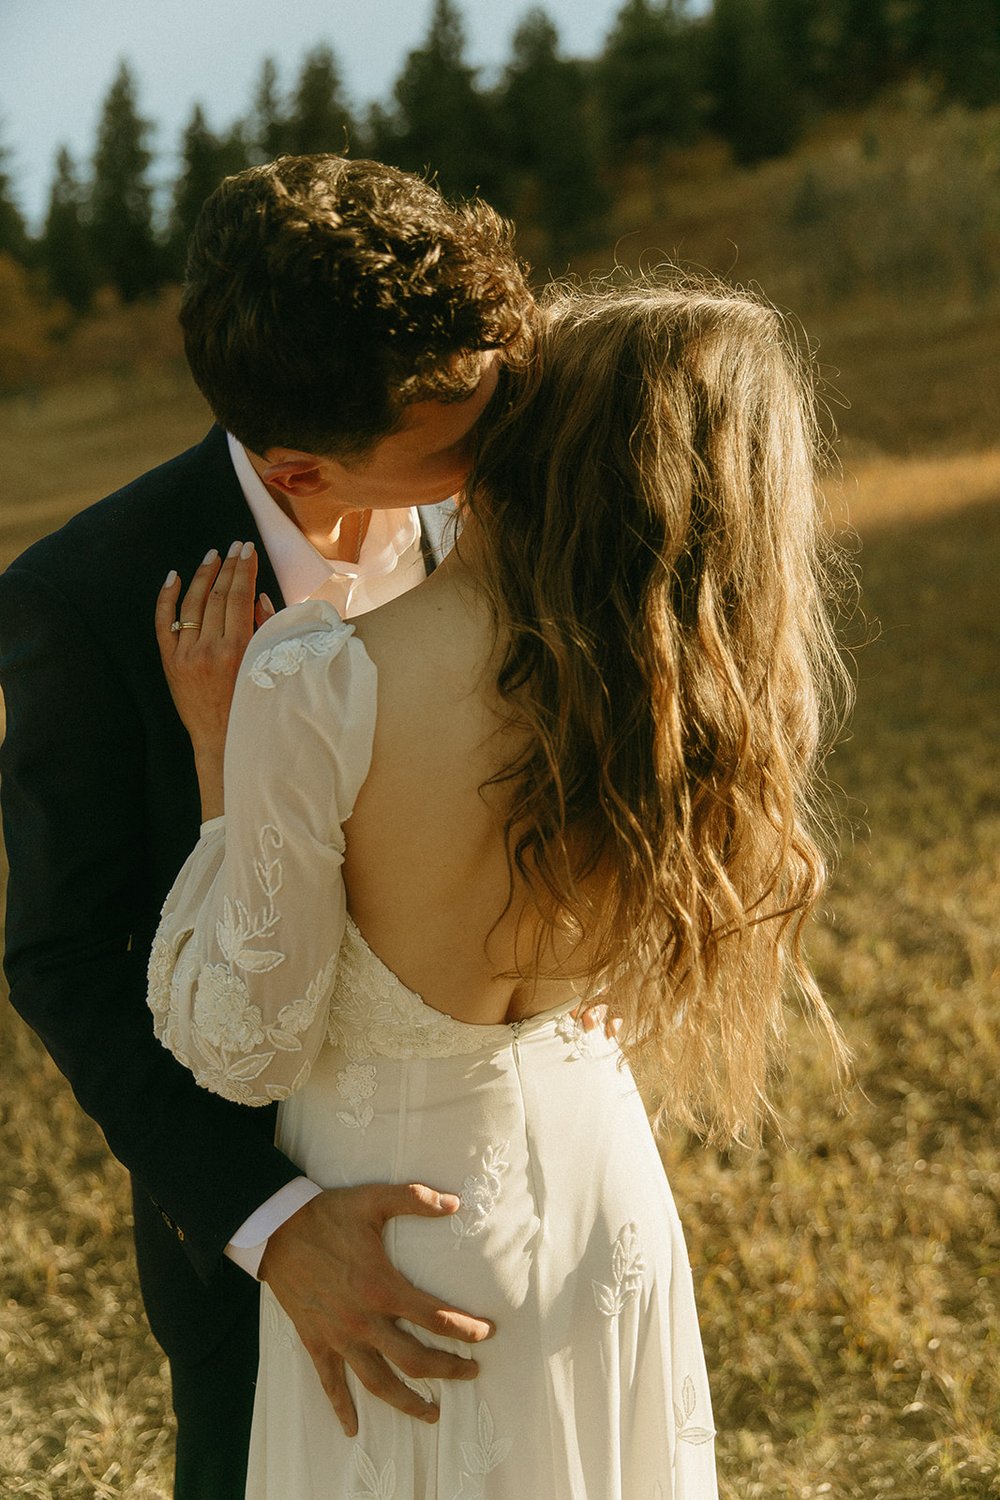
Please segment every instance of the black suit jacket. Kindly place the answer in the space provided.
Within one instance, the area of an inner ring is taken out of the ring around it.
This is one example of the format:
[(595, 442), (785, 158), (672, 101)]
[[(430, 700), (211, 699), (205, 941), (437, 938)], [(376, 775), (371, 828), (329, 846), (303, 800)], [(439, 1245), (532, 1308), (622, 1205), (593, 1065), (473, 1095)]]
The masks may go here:
[(194, 1359), (214, 1347), (238, 1316), (255, 1316), (257, 1285), (221, 1253), (247, 1215), (300, 1171), (273, 1144), (274, 1110), (240, 1107), (198, 1088), (190, 1074), (155, 1040), (145, 999), (147, 959), (163, 899), (199, 834), (199, 796), (190, 743), (169, 696), (153, 628), (154, 599), (170, 567), (188, 581), (210, 546), (224, 553), (233, 539), (252, 540), (260, 553), (259, 586), (281, 607), (281, 593), (232, 467), (224, 433), (216, 427), (202, 443), (90, 508), (24, 553), (0, 578), (0, 672), (9, 725), (0, 756), (4, 826), (10, 868), (5, 965), (13, 1004), (39, 1035), (132, 1178), (139, 1269), (150, 1325), (169, 1355)]

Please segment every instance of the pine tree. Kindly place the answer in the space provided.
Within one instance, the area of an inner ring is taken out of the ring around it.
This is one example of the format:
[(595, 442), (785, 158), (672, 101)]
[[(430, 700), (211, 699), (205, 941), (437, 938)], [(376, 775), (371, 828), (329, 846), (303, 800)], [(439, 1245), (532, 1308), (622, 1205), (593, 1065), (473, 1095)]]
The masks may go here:
[(103, 105), (93, 165), (90, 226), (92, 248), (99, 276), (118, 289), (124, 300), (130, 301), (156, 288), (161, 279), (161, 257), (153, 227), (152, 190), (147, 176), (152, 157), (146, 144), (151, 126), (138, 115), (135, 83), (127, 66), (123, 61)]
[(736, 160), (745, 166), (788, 151), (798, 136), (801, 106), (791, 86), (787, 64), (765, 0), (716, 0), (708, 36), (708, 83), (713, 99), (713, 123), (729, 142)]
[(245, 128), (251, 161), (259, 163), (268, 162), (290, 150), (288, 115), (281, 99), (278, 68), (273, 58), (265, 57), (253, 98), (249, 120)]
[(514, 190), (507, 202), (515, 214), (524, 211), (545, 230), (552, 250), (568, 250), (580, 243), (599, 220), (606, 206), (606, 196), (600, 183), (584, 73), (580, 63), (560, 57), (558, 31), (546, 12), (537, 8), (529, 12), (513, 37), (512, 58), (501, 83), (497, 104), (505, 158), (513, 170)]
[(345, 153), (349, 146), (353, 130), (352, 116), (344, 95), (341, 74), (331, 48), (320, 45), (305, 56), (294, 95), (287, 125), (288, 150), (296, 154), (322, 152)]
[(828, 72), (831, 41), (831, 17), (829, 0), (818, 6), (814, 0), (768, 0), (766, 18), (787, 70), (787, 76), (796, 95), (803, 98), (819, 93)]
[(874, 98), (895, 74), (897, 66), (897, 52), (894, 29), (890, 16), (890, 0), (839, 0), (833, 12), (833, 38), (824, 82), (827, 102), (835, 107), (850, 103), (862, 103)]
[(95, 270), (92, 258), (90, 239), (84, 217), (86, 196), (78, 178), (74, 161), (68, 149), (63, 145), (57, 152), (55, 174), (50, 191), (48, 209), (40, 245), (40, 259), (51, 289), (79, 314), (88, 310), (95, 288)]
[(691, 23), (686, 22), (681, 8), (671, 0), (626, 0), (614, 23), (599, 61), (598, 72), (605, 139), (610, 155), (640, 145), (645, 152), (668, 143), (686, 143), (696, 135), (699, 126)]
[(434, 0), (430, 26), (424, 45), (409, 54), (394, 88), (395, 110), (391, 119), (382, 116), (385, 153), (399, 165), (417, 172), (428, 171), (437, 175), (445, 193), (464, 194), (479, 192), (490, 199), (503, 182), (495, 154), (494, 130), (487, 103), (477, 87), (476, 71), (465, 62), (465, 41), (460, 12), (453, 0)]
[(1000, 0), (949, 0), (947, 7), (933, 0), (918, 0), (912, 29), (925, 71), (939, 83), (947, 96), (973, 107), (982, 107), (1000, 99)]
[(171, 272), (176, 276), (183, 275), (188, 241), (204, 201), (213, 191), (227, 171), (226, 144), (209, 129), (201, 105), (196, 103), (190, 120), (182, 135), (181, 148), (181, 171), (174, 185), (168, 236), (168, 252)]
[(9, 166), (10, 152), (0, 144), (0, 254), (5, 254), (21, 264), (27, 263), (29, 256), (29, 243), (26, 224), (15, 197)]

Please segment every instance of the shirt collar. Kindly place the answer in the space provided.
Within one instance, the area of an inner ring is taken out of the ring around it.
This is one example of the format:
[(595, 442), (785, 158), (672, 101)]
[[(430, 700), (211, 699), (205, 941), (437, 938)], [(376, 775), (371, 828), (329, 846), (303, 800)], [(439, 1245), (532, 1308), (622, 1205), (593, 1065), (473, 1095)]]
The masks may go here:
[(235, 472), (248, 506), (258, 526), (262, 544), (270, 559), (286, 602), (297, 602), (308, 597), (336, 575), (351, 579), (368, 579), (391, 573), (404, 555), (410, 554), (420, 538), (420, 520), (415, 507), (373, 511), (357, 564), (326, 558), (319, 553), (272, 497), (252, 464), (245, 448), (231, 433), (226, 434)]

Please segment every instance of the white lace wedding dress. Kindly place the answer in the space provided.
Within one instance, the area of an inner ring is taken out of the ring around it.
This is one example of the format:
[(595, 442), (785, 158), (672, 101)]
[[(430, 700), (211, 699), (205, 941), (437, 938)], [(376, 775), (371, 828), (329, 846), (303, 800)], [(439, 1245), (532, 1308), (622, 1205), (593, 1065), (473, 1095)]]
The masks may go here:
[[(411, 1382), (441, 1405), (439, 1424), (425, 1425), (373, 1398), (349, 1375), (360, 1424), (356, 1439), (345, 1437), (294, 1327), (265, 1285), (262, 1289), (261, 1360), (250, 1452), (247, 1500), (717, 1500), (710, 1398), (683, 1236), (643, 1107), (616, 1043), (577, 1024), (567, 1006), (512, 1025), (470, 1026), (429, 1008), (379, 961), (347, 913), (341, 870), (345, 823), (369, 766), (376, 702), (376, 672), (360, 642), (329, 605), (313, 600), (283, 612), (259, 632), (241, 671), (226, 749), (226, 817), (209, 823), (168, 897), (150, 963), (150, 1002), (158, 1036), (207, 1088), (249, 1105), (281, 1100), (278, 1144), (320, 1186), (417, 1181), (460, 1193), (462, 1207), (451, 1219), (396, 1217), (386, 1228), (386, 1251), (409, 1280), (452, 1304), (496, 1321), (497, 1335), (474, 1350), (482, 1371), (474, 1382)], [(470, 1345), (416, 1335), (467, 1356)]]

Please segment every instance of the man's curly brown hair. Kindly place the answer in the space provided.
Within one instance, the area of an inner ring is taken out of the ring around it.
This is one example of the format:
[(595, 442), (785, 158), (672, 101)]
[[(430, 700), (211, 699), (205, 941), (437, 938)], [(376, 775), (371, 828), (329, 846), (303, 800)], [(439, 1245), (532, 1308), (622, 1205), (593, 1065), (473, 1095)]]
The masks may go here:
[(481, 351), (496, 349), (522, 354), (530, 337), (532, 299), (514, 249), (512, 227), (481, 200), (450, 206), (426, 180), (379, 163), (322, 154), (284, 157), (226, 178), (205, 203), (191, 239), (180, 317), (192, 373), (218, 421), (256, 454), (280, 445), (323, 456), (357, 456), (398, 427), (407, 404), (423, 400), (461, 401), (479, 382)]

